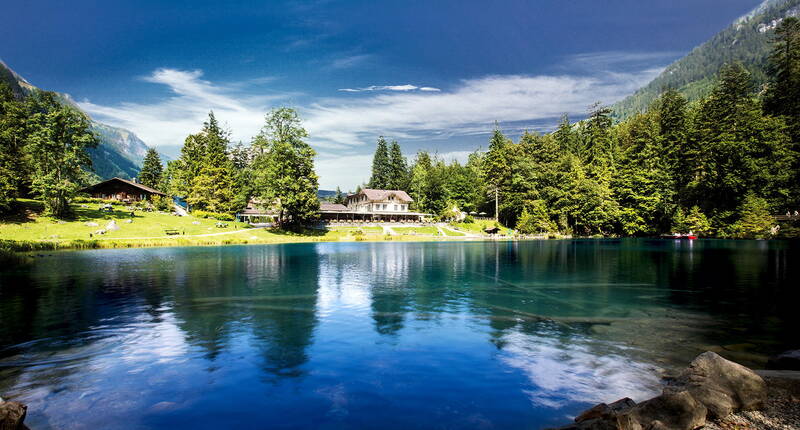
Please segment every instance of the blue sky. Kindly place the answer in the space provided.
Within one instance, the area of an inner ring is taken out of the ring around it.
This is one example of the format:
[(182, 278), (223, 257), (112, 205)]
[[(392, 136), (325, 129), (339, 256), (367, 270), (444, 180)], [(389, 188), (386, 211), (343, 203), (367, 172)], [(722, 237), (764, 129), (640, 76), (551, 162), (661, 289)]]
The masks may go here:
[(232, 129), (234, 139), (248, 142), (262, 125), (264, 112), (282, 104), (299, 109), (318, 154), (317, 165), (322, 187), (350, 189), (368, 179), (369, 163), (377, 135), (398, 139), (409, 158), (419, 149), (435, 150), (447, 158), (461, 158), (485, 143), (495, 120), (513, 137), (525, 129), (548, 131), (562, 112), (578, 118), (593, 101), (614, 103), (647, 82), (666, 66), (759, 4), (759, 0), (676, 0), (404, 1), (148, 1), (31, 1), (3, 5), (5, 18), (0, 29), (0, 58), (37, 87), (69, 93), (87, 112), (103, 122), (128, 128), (167, 155), (175, 156), (185, 136), (198, 130), (210, 108)]

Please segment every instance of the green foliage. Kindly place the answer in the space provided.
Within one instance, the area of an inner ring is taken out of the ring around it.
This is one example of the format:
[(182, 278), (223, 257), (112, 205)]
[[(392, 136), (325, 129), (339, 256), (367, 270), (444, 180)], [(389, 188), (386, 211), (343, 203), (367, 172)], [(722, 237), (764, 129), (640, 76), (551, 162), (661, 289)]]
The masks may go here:
[(316, 219), (319, 203), (317, 198), (318, 178), (314, 170), (313, 161), (316, 152), (303, 140), (307, 135), (295, 110), (288, 108), (278, 108), (268, 114), (262, 131), (254, 140), (253, 145), (260, 152), (253, 163), (256, 187), (253, 194), (266, 205), (274, 208), (279, 214), (278, 218), (281, 225), (298, 225)]
[(372, 174), (368, 184), (368, 188), (379, 189), (390, 189), (390, 183), (392, 180), (392, 167), (389, 161), (389, 155), (387, 143), (383, 136), (379, 136), (377, 143), (377, 147), (373, 157), (372, 168)]
[(753, 194), (748, 194), (744, 199), (739, 210), (739, 219), (733, 226), (733, 230), (735, 237), (741, 238), (760, 239), (769, 238), (772, 234), (770, 230), (776, 223), (769, 210), (769, 205), (766, 200)]
[(400, 146), (397, 141), (392, 141), (389, 153), (389, 179), (387, 185), (387, 189), (407, 191), (409, 186), (409, 175), (408, 168), (405, 157), (403, 155)]
[(163, 173), (163, 166), (158, 152), (153, 148), (149, 148), (146, 154), (143, 162), (143, 166), (139, 174), (138, 180), (142, 184), (151, 188), (158, 189), (157, 188), (161, 182)]
[(715, 75), (723, 64), (737, 62), (744, 63), (759, 88), (767, 79), (765, 69), (770, 53), (770, 43), (775, 33), (771, 28), (773, 22), (787, 17), (789, 13), (800, 4), (797, 0), (772, 2), (751, 16), (738, 20), (684, 57), (671, 64), (655, 79), (646, 86), (620, 102), (613, 107), (616, 116), (622, 120), (646, 110), (665, 88), (677, 90), (691, 101), (695, 101), (707, 96), (712, 87)]
[(204, 123), (203, 131), (195, 136), (195, 140), (202, 151), (196, 161), (199, 164), (192, 169), (197, 173), (191, 178), (189, 192), (186, 199), (193, 207), (214, 212), (223, 212), (230, 213), (235, 211), (236, 182), (233, 163), (228, 154), (229, 133), (220, 127), (213, 113), (210, 111), (208, 121)]
[(523, 211), (517, 224), (517, 229), (520, 233), (527, 234), (544, 233), (557, 231), (557, 226), (549, 217), (547, 209), (543, 200), (533, 200)]
[(152, 204), (155, 209), (161, 211), (166, 212), (170, 212), (172, 208), (172, 198), (168, 196), (152, 195)]
[(221, 213), (211, 212), (200, 210), (193, 210), (192, 215), (199, 218), (209, 219), (214, 219), (222, 221), (235, 221), (235, 217), (233, 215), (226, 213)]
[(91, 166), (91, 161), (86, 150), (97, 145), (97, 139), (90, 129), (89, 119), (81, 112), (69, 106), (61, 104), (53, 93), (41, 92), (32, 97), (32, 114), (28, 121), (29, 134), (25, 150), (31, 161), (33, 176), (31, 185), (32, 189), (44, 202), (49, 214), (58, 217), (63, 217), (69, 214), (69, 200), (74, 197), (87, 180), (83, 168)]
[(698, 206), (693, 206), (685, 217), (683, 227), (679, 232), (692, 232), (699, 235), (706, 236), (712, 234), (713, 230), (709, 221)]
[(23, 149), (25, 142), (25, 106), (15, 98), (11, 90), (4, 82), (0, 81), (0, 214), (10, 209), (10, 200), (18, 196), (21, 188), (27, 179), (28, 163), (24, 155)]

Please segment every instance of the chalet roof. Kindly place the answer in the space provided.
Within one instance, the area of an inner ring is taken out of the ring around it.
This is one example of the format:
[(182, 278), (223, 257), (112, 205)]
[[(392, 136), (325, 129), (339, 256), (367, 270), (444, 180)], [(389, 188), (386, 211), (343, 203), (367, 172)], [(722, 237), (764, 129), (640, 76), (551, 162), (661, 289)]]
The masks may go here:
[(107, 184), (114, 182), (121, 182), (128, 185), (138, 188), (150, 194), (155, 194), (165, 196), (166, 194), (164, 193), (139, 183), (132, 182), (118, 177), (114, 177), (105, 181), (103, 181), (80, 190), (80, 192), (90, 192)]
[(406, 202), (412, 202), (413, 200), (405, 191), (399, 190), (390, 190), (368, 189), (362, 189), (360, 193), (354, 195), (364, 194), (370, 201), (383, 201), (387, 200), (390, 195), (394, 195), (396, 197), (401, 201)]
[(349, 211), (347, 207), (341, 204), (333, 203), (322, 202), (321, 204), (320, 202), (320, 211), (339, 212)]

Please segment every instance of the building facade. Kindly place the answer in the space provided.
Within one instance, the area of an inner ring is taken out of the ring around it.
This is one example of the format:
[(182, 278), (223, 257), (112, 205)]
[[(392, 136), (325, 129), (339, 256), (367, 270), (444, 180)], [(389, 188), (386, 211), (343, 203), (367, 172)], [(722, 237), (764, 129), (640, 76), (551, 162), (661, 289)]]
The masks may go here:
[(165, 194), (159, 191), (135, 182), (116, 177), (111, 179), (98, 183), (80, 190), (79, 192), (88, 194), (92, 197), (107, 200), (116, 200), (124, 202), (132, 202), (146, 200), (151, 200), (154, 195), (166, 196)]

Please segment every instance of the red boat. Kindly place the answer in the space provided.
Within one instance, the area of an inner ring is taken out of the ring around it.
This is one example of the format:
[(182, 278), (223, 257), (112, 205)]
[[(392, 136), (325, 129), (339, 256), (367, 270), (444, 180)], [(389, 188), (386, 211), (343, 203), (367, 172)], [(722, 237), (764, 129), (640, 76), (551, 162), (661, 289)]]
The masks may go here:
[(662, 238), (675, 239), (686, 239), (693, 240), (697, 239), (697, 235), (691, 232), (687, 233), (677, 233), (667, 234), (661, 235)]

